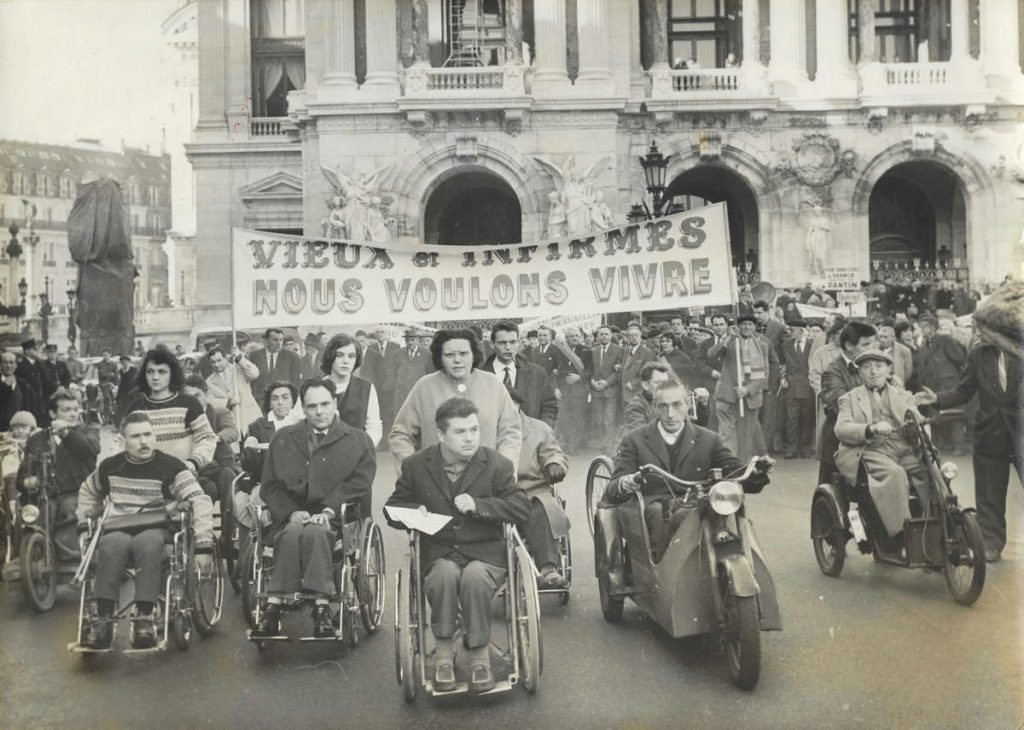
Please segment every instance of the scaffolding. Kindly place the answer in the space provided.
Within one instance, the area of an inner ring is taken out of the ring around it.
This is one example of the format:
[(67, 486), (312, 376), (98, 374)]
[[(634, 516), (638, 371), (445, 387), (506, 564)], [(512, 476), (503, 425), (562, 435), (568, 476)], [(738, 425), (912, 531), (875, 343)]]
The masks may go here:
[(443, 4), (445, 39), (448, 50), (448, 56), (443, 65), (447, 67), (475, 67), (491, 65), (492, 59), (499, 65), (503, 64), (505, 33), (503, 0), (446, 0)]

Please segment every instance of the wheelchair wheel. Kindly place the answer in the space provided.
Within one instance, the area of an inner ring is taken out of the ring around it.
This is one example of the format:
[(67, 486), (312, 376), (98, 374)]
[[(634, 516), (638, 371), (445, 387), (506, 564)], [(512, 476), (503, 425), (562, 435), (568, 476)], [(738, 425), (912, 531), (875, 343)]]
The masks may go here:
[(258, 567), (255, 563), (255, 552), (257, 548), (253, 541), (248, 547), (241, 557), (239, 571), (240, 580), (242, 585), (241, 598), (241, 604), (244, 617), (250, 629), (254, 629), (257, 621), (257, 612), (259, 600), (258, 596), (261, 590)]
[(604, 530), (595, 518), (593, 527), (594, 533), (595, 569), (598, 584), (599, 596), (602, 613), (606, 621), (613, 623), (620, 621), (622, 617), (624, 606), (624, 598), (620, 596), (612, 596), (608, 574), (606, 543), (607, 539)]
[(183, 614), (178, 614), (171, 619), (170, 624), (170, 631), (174, 642), (180, 651), (187, 651), (191, 643), (192, 633), (192, 624), (187, 615)]
[(408, 577), (409, 585), (403, 580), (403, 572), (399, 570), (396, 574), (395, 583), (396, 587), (395, 604), (395, 647), (396, 679), (403, 691), (403, 699), (408, 703), (414, 703), (418, 689), (415, 667), (415, 657), (417, 644), (414, 600), (411, 589), (412, 575)]
[(363, 626), (368, 634), (373, 634), (379, 629), (384, 610), (386, 587), (386, 568), (382, 533), (379, 525), (370, 521), (364, 528), (363, 533), (361, 557), (357, 577), (356, 587), (360, 605), (360, 612)]
[(831, 577), (839, 576), (843, 569), (846, 555), (846, 530), (833, 499), (826, 494), (819, 492), (813, 499), (811, 514), (811, 534), (815, 557), (822, 573)]
[(204, 579), (200, 577), (198, 569), (193, 562), (188, 574), (189, 588), (189, 598), (194, 608), (195, 628), (200, 635), (205, 637), (211, 635), (221, 616), (224, 593), (224, 567), (220, 559), (219, 548), (215, 542), (213, 557), (213, 573)]
[(610, 458), (602, 455), (595, 458), (592, 462), (588, 470), (585, 489), (586, 493), (586, 501), (587, 519), (592, 535), (595, 515), (613, 471), (613, 464)]
[(949, 537), (953, 543), (952, 548), (946, 556), (943, 566), (943, 573), (949, 590), (954, 599), (962, 605), (968, 606), (974, 604), (981, 595), (986, 575), (985, 550), (983, 539), (973, 510), (950, 514), (947, 519), (949, 524)]
[(530, 567), (530, 559), (524, 548), (520, 544), (515, 550), (516, 628), (517, 647), (524, 689), (533, 694), (536, 690), (543, 667), (543, 650), (540, 629), (540, 615), (539, 596), (535, 579)]
[(572, 561), (571, 540), (568, 532), (564, 537), (559, 540), (559, 547), (561, 563), (561, 572), (567, 584), (563, 592), (560, 594), (559, 599), (562, 605), (566, 605), (570, 601), (572, 578)]
[(57, 568), (52, 546), (46, 535), (33, 530), (27, 533), (22, 542), (20, 553), (20, 580), (25, 598), (36, 612), (48, 612), (54, 605), (57, 588)]

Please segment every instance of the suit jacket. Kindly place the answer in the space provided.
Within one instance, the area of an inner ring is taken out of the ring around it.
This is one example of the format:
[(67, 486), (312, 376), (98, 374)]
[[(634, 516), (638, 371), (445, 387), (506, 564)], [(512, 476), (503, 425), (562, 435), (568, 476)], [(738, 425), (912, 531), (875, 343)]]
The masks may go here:
[(938, 392), (952, 389), (958, 384), (961, 370), (967, 361), (966, 349), (949, 335), (935, 334), (930, 342), (923, 342), (917, 352), (916, 371), (922, 384)]
[(626, 405), (623, 416), (623, 428), (625, 433), (629, 432), (647, 425), (653, 422), (657, 418), (657, 414), (654, 408), (652, 400), (647, 397), (642, 391), (637, 395)]
[(396, 365), (394, 395), (394, 406), (396, 410), (401, 407), (413, 386), (417, 381), (427, 373), (427, 365), (431, 360), (428, 348), (418, 347), (414, 355), (410, 355), (409, 347), (401, 347), (396, 357)]
[(899, 342), (894, 342), (893, 347), (889, 354), (893, 357), (893, 372), (900, 380), (904, 387), (909, 390), (911, 389), (911, 381), (914, 375), (914, 354), (909, 347)]
[(696, 387), (695, 368), (692, 358), (681, 349), (677, 348), (670, 353), (660, 355), (658, 359), (670, 367), (676, 379), (683, 383), (690, 388)]
[(719, 349), (715, 357), (710, 356), (710, 349), (715, 346), (716, 340), (713, 335), (699, 342), (692, 358), (693, 362), (693, 370), (695, 378), (695, 385), (702, 386), (713, 392), (718, 380), (711, 375), (713, 371), (721, 371), (725, 353)]
[(848, 392), (861, 385), (859, 370), (851, 373), (844, 357), (841, 352), (825, 369), (821, 378), (821, 390), (819, 398), (825, 414), (825, 419), (819, 435), (818, 452), (819, 459), (830, 463), (839, 444), (835, 431), (835, 425), (838, 414), (839, 399)]
[[(432, 513), (450, 515), (454, 518), (433, 536), (421, 535), (420, 544), (421, 565), (426, 566), (435, 560), (455, 553), (501, 567), (507, 565), (501, 522), (522, 523), (529, 517), (530, 503), (525, 493), (516, 483), (512, 462), (488, 447), (479, 447), (456, 484), (452, 484), (444, 470), (444, 462), (440, 444), (419, 451), (402, 462), (394, 493), (387, 499), (386, 506), (413, 508), (423, 505)], [(454, 507), (455, 496), (461, 493), (469, 494), (475, 502), (475, 513), (462, 515)], [(390, 525), (398, 529), (406, 529), (403, 524), (390, 519), (385, 511), (385, 517)]]
[(532, 352), (529, 361), (543, 369), (547, 377), (560, 383), (563, 382), (569, 366), (569, 360), (563, 352), (552, 342), (546, 349), (539, 347)]
[[(874, 445), (883, 443), (888, 437), (867, 437), (866, 428), (874, 421), (870, 394), (868, 389), (861, 384), (839, 398), (838, 406), (839, 410), (834, 430), (839, 443), (836, 459), (836, 465), (845, 476), (856, 478), (859, 462), (864, 451)], [(903, 416), (909, 409), (919, 416), (912, 394), (901, 388), (890, 385), (884, 389), (882, 397), (892, 418), (900, 420), (890, 425), (898, 427), (903, 423)]]
[(621, 367), (619, 374), (623, 404), (628, 404), (633, 398), (641, 393), (640, 382), (640, 371), (646, 363), (657, 359), (656, 354), (641, 343), (637, 348), (635, 353), (631, 355), (629, 345), (623, 346), (623, 351)]
[(48, 405), (44, 396), (44, 378), (40, 361), (32, 363), (26, 358), (22, 358), (17, 365), (15, 373), (16, 378), (25, 382), (32, 396), (28, 400), (39, 427), (45, 427), (49, 425), (50, 421)]
[[(554, 428), (559, 412), (559, 405), (552, 382), (541, 366), (527, 361), (517, 355), (515, 360), (516, 364), (515, 388), (526, 400), (521, 406), (521, 411), (531, 418), (540, 420)], [(504, 371), (500, 365), (495, 365), (496, 357), (492, 355), (482, 364), (481, 369), (495, 374), (498, 378), (503, 380)]]
[(304, 510), (314, 514), (329, 506), (339, 516), (342, 504), (362, 500), (370, 491), (376, 471), (375, 447), (366, 433), (348, 426), (336, 417), (322, 442), (317, 446), (312, 430), (306, 421), (282, 428), (273, 436), (263, 466), (261, 496), (268, 506), (275, 524), (282, 525), (294, 511)]
[[(738, 469), (743, 465), (724, 444), (720, 436), (716, 433), (687, 421), (679, 438), (681, 445), (676, 458), (670, 463), (669, 449), (662, 438), (657, 421), (626, 434), (619, 445), (612, 476), (605, 493), (605, 500), (617, 504), (628, 501), (632, 494), (619, 489), (623, 477), (637, 472), (640, 466), (650, 464), (657, 466), (684, 480), (702, 480), (708, 478), (712, 468), (721, 468), (726, 476)], [(645, 500), (664, 500), (672, 498), (673, 494), (663, 480), (656, 478), (648, 478), (641, 489)]]
[[(735, 388), (741, 383), (737, 383), (737, 350), (732, 337), (724, 337), (720, 342), (709, 349), (709, 357), (722, 358), (721, 374), (715, 389), (715, 399), (731, 403), (737, 402)], [(769, 340), (755, 335), (754, 339), (761, 352), (766, 371), (766, 377), (752, 380), (743, 384), (749, 391), (743, 402), (750, 408), (760, 408), (763, 402), (763, 391), (769, 386), (768, 374), (773, 370), (777, 371), (779, 366), (777, 355)]]
[(361, 368), (360, 376), (372, 382), (379, 394), (395, 391), (397, 386), (397, 377), (400, 358), (403, 348), (393, 341), (386, 340), (383, 354), (378, 343), (374, 343), (367, 346)]
[(10, 431), (10, 419), (19, 411), (27, 411), (35, 414), (35, 395), (28, 382), (15, 375), (16, 385), (12, 388), (0, 380), (0, 432)]
[(811, 387), (809, 379), (809, 360), (811, 345), (810, 338), (805, 338), (802, 351), (798, 353), (795, 340), (791, 338), (784, 340), (781, 346), (782, 361), (786, 369), (786, 376), (789, 387), (783, 392), (787, 398), (802, 399), (813, 399), (815, 395)]
[(296, 353), (283, 349), (276, 354), (274, 371), (270, 373), (268, 355), (266, 348), (260, 348), (248, 355), (248, 360), (258, 369), (259, 373), (255, 379), (251, 381), (251, 391), (258, 404), (262, 402), (264, 390), (271, 383), (275, 381), (283, 381), (290, 382), (297, 386), (302, 382), (302, 365), (300, 357)]
[(100, 448), (100, 431), (95, 425), (77, 425), (68, 430), (59, 445), (55, 444), (50, 429), (42, 429), (31, 435), (26, 442), (24, 455), (21, 461), (17, 477), (19, 489), (26, 477), (31, 475), (40, 476), (40, 462), (44, 454), (50, 454), (53, 482), (48, 486), (53, 490), (52, 494), (77, 494), (82, 484), (89, 476), (95, 467)]
[(1020, 357), (1007, 353), (1005, 359), (1007, 386), (1005, 392), (1000, 386), (998, 374), (999, 349), (993, 345), (981, 344), (972, 349), (957, 385), (949, 390), (937, 393), (939, 408), (951, 408), (964, 405), (973, 395), (978, 394), (978, 407), (975, 418), (974, 451), (979, 454), (1002, 457), (1015, 454), (1019, 459), (1024, 446), (1021, 442), (1021, 421), (1024, 408), (1023, 364)]
[(772, 316), (765, 325), (764, 332), (758, 332), (768, 339), (774, 348), (778, 350), (782, 342), (787, 336), (787, 330), (785, 325), (781, 322)]
[(594, 346), (591, 350), (591, 381), (606, 380), (609, 386), (603, 391), (592, 390), (596, 394), (614, 394), (620, 378), (618, 370), (623, 356), (623, 348), (615, 344), (609, 344), (606, 352), (602, 358), (600, 345)]

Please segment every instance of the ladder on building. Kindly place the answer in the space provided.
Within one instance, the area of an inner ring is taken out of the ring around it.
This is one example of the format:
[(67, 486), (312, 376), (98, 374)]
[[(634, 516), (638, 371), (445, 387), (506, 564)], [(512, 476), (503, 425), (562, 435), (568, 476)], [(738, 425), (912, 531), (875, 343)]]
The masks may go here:
[(504, 44), (505, 30), (502, 12), (504, 3), (499, 1), (499, 13), (485, 13), (484, 0), (447, 0), (444, 4), (445, 14), (445, 25), (449, 54), (443, 65), (447, 67), (476, 67), (486, 65), (492, 49), (498, 49), (500, 63)]

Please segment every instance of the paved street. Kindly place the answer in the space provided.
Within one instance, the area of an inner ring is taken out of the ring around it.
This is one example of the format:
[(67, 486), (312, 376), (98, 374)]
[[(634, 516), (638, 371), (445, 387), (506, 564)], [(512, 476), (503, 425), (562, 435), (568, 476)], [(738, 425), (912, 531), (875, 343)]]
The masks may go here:
[[(1012, 540), (1001, 563), (991, 567), (982, 597), (972, 609), (959, 606), (949, 596), (942, 576), (878, 565), (868, 557), (852, 554), (840, 579), (825, 578), (817, 569), (809, 538), (808, 511), (816, 465), (809, 461), (781, 462), (764, 494), (749, 498), (749, 508), (778, 588), (785, 631), (764, 635), (761, 684), (751, 693), (734, 689), (714, 638), (673, 641), (628, 602), (623, 623), (609, 626), (601, 617), (582, 497), (587, 458), (575, 457), (565, 491), (573, 526), (575, 580), (571, 602), (564, 608), (551, 598), (543, 600), (544, 675), (535, 697), (519, 689), (503, 695), (432, 700), (421, 695), (414, 706), (404, 705), (394, 675), (391, 584), (383, 630), (346, 654), (322, 645), (278, 645), (262, 656), (246, 641), (238, 598), (229, 592), (224, 619), (212, 639), (196, 639), (187, 654), (175, 650), (142, 659), (108, 654), (87, 665), (64, 649), (75, 632), (76, 595), (62, 588), (54, 611), (40, 617), (28, 610), (19, 592), (0, 589), (0, 699), (3, 727), (268, 727), (272, 726), (417, 727), (745, 727), (942, 727), (1017, 728), (1024, 722), (1024, 555), (1021, 488), (1012, 481), (1010, 504)], [(404, 560), (405, 536), (385, 526), (389, 577)], [(391, 492), (394, 469), (384, 456), (375, 486), (375, 507)], [(959, 459), (962, 501), (973, 505), (969, 460)]]

